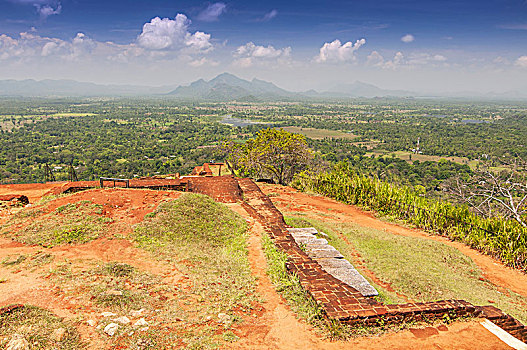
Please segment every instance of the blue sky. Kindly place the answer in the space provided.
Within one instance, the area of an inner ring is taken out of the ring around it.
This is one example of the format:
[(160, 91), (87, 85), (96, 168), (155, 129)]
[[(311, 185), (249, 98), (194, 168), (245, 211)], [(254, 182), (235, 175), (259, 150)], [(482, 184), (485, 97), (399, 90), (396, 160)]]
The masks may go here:
[(200, 78), (209, 78), (226, 70), (247, 78), (257, 77), (275, 82), (289, 89), (322, 88), (346, 81), (361, 80), (392, 88), (418, 88), (433, 91), (478, 89), (482, 91), (518, 89), (527, 89), (527, 10), (527, 0), (464, 1), (460, 0), (426, 1), (403, 0), (399, 1), (224, 1), (216, 2), (152, 0), (148, 1), (20, 0), (0, 0), (0, 78), (72, 79), (105, 83), (129, 83), (155, 85), (184, 83)]

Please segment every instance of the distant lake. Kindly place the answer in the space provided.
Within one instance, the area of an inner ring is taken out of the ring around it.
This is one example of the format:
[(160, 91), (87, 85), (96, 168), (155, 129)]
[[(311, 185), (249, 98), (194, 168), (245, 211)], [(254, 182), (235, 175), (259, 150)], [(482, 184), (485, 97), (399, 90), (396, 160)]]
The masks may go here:
[(220, 123), (238, 127), (245, 127), (250, 125), (259, 124), (267, 124), (263, 122), (258, 122), (252, 121), (248, 119), (233, 118), (232, 115), (226, 115), (220, 122)]
[(467, 119), (461, 120), (462, 123), (467, 124), (474, 124), (489, 123), (488, 121), (484, 120)]

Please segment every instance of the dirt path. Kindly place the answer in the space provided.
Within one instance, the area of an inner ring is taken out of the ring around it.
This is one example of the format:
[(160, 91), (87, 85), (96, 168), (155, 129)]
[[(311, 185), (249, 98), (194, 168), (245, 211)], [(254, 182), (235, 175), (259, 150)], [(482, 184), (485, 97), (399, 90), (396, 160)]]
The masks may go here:
[(472, 322), (451, 324), (447, 327), (428, 327), (424, 329), (413, 329), (381, 336), (357, 338), (347, 342), (339, 341), (331, 341), (323, 338), (309, 325), (295, 317), (283, 298), (278, 294), (266, 273), (267, 265), (261, 242), (261, 236), (265, 233), (261, 225), (253, 220), (239, 205), (230, 205), (231, 209), (244, 216), (251, 226), (249, 241), (249, 260), (253, 274), (257, 279), (257, 291), (264, 301), (264, 308), (257, 318), (245, 321), (242, 327), (238, 329), (239, 341), (233, 344), (234, 349), (325, 349), (329, 350), (338, 349), (406, 349), (410, 348), (427, 349), (511, 349), (488, 331), (476, 321)]
[[(299, 192), (291, 188), (274, 185), (261, 185), (262, 191), (267, 194), (271, 193), (280, 195), (270, 197), (280, 211), (298, 211), (321, 220), (330, 220), (336, 222), (351, 222), (366, 227), (378, 229), (399, 235), (425, 238), (441, 242), (457, 249), (466, 256), (470, 257), (481, 270), (485, 278), (496, 286), (509, 289), (523, 296), (527, 296), (527, 275), (519, 271), (509, 268), (493, 258), (483, 254), (459, 242), (455, 242), (443, 237), (430, 235), (420, 230), (405, 227), (380, 220), (374, 217), (371, 213), (365, 212), (354, 206), (345, 204), (325, 197)], [(321, 216), (314, 213), (321, 213), (325, 216)]]
[(252, 271), (257, 280), (257, 291), (264, 301), (264, 308), (262, 314), (256, 319), (248, 321), (240, 331), (242, 332), (240, 341), (235, 344), (238, 349), (315, 349), (320, 348), (320, 341), (310, 329), (308, 325), (298, 320), (285, 304), (281, 296), (277, 294), (270, 280), (266, 274), (266, 270), (267, 266), (261, 243), (261, 236), (264, 232), (260, 224), (252, 221), (249, 242), (249, 259)]

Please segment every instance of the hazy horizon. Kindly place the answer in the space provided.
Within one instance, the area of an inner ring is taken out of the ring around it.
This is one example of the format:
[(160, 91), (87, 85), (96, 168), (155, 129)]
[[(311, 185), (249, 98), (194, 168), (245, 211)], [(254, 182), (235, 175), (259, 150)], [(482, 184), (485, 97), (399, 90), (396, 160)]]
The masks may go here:
[(256, 78), (271, 82), (290, 91), (324, 90), (338, 84), (360, 81), (372, 84), (384, 89), (403, 89), (427, 94), (464, 91), (485, 92), (527, 91), (527, 20), (527, 2), (518, 0), (481, 2), (471, 1), (410, 1), (395, 3), (386, 0), (367, 3), (330, 2), (288, 2), (268, 1), (265, 5), (233, 1), (216, 2), (186, 1), (175, 3), (159, 0), (152, 1), (76, 2), (65, 0), (0, 0), (0, 79), (65, 79), (102, 84), (161, 86), (166, 85), (184, 85), (201, 78), (208, 80), (221, 73), (228, 72), (249, 80)]

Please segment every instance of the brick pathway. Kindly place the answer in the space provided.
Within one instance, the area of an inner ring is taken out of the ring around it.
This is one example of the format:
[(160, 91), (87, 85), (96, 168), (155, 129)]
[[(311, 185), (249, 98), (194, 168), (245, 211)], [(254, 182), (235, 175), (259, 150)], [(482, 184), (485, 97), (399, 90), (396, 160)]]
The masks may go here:
[[(422, 319), (441, 318), (445, 315), (460, 316), (477, 316), (487, 318), (522, 341), (527, 341), (527, 328), (512, 317), (491, 306), (478, 307), (462, 300), (447, 300), (424, 303), (411, 303), (392, 305), (386, 305), (379, 302), (372, 297), (364, 296), (354, 288), (334, 277), (323, 269), (319, 263), (311, 258), (299, 247), (290, 233), (282, 215), (269, 199), (251, 179), (237, 179), (230, 176), (219, 177), (185, 177), (172, 180), (158, 179), (130, 180), (130, 187), (141, 188), (170, 188), (205, 194), (220, 202), (229, 203), (242, 202), (243, 206), (250, 215), (261, 223), (278, 248), (288, 255), (287, 269), (298, 276), (302, 286), (322, 308), (328, 317), (349, 324), (375, 324), (379, 322), (398, 322), (408, 319), (420, 320)], [(98, 182), (72, 182), (55, 189), (59, 193), (85, 189), (99, 186)]]
[(260, 190), (256, 183), (249, 179), (237, 179), (244, 199), (243, 206), (251, 216), (260, 222), (273, 240), (276, 246), (288, 255), (287, 269), (298, 276), (302, 286), (323, 309), (328, 317), (349, 324), (375, 324), (379, 321), (385, 322), (398, 322), (411, 319), (416, 320), (440, 318), (446, 315), (455, 316), (469, 316), (484, 317), (492, 321), (514, 336), (523, 341), (527, 341), (527, 328), (510, 316), (491, 306), (477, 307), (463, 300), (447, 300), (423, 303), (411, 303), (392, 305), (386, 305), (379, 302), (372, 297), (365, 297), (355, 289), (324, 271), (319, 263), (309, 257), (296, 243), (290, 233), (282, 215), (267, 196)]

